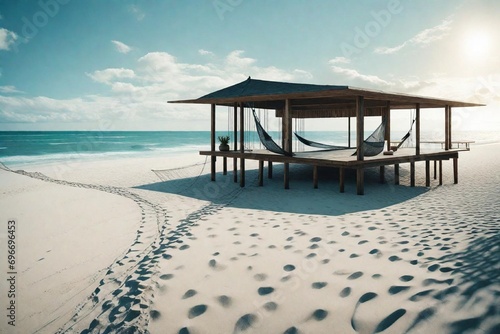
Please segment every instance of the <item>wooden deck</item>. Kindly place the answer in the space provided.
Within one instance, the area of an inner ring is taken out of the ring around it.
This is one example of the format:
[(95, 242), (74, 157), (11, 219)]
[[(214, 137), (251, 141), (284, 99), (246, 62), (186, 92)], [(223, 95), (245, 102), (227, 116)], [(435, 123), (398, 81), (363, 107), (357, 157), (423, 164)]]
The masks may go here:
[(224, 175), (227, 171), (227, 158), (233, 158), (233, 165), (234, 181), (238, 182), (237, 159), (240, 159), (239, 180), (240, 186), (245, 187), (245, 160), (259, 160), (259, 185), (263, 185), (264, 162), (268, 162), (268, 177), (272, 177), (272, 163), (284, 163), (284, 188), (289, 189), (289, 164), (303, 164), (313, 166), (313, 187), (318, 188), (318, 167), (333, 167), (339, 169), (339, 191), (344, 193), (345, 183), (345, 169), (352, 169), (357, 171), (357, 194), (364, 195), (364, 168), (380, 167), (380, 179), (383, 183), (385, 179), (385, 166), (394, 165), (395, 183), (399, 185), (399, 164), (410, 163), (410, 185), (415, 187), (415, 162), (425, 161), (426, 173), (426, 187), (430, 186), (430, 162), (434, 161), (434, 179), (437, 179), (437, 168), (439, 164), (439, 180), (442, 185), (442, 161), (453, 159), (454, 183), (458, 183), (458, 154), (464, 149), (442, 150), (432, 150), (422, 151), (416, 156), (415, 149), (404, 148), (397, 151), (392, 155), (386, 155), (380, 154), (374, 157), (366, 157), (360, 162), (354, 154), (355, 149), (336, 151), (314, 151), (298, 152), (291, 156), (286, 156), (273, 153), (266, 150), (226, 151), (201, 151), (200, 155), (212, 156), (211, 171), (212, 180), (215, 181), (215, 157), (224, 157), (223, 169)]

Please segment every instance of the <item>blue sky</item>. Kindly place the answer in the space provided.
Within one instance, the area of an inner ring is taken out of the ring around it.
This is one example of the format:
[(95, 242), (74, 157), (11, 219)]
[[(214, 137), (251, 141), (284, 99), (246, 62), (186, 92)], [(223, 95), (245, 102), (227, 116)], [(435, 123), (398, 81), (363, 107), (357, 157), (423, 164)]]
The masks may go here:
[[(0, 0), (0, 130), (207, 130), (209, 113), (207, 107), (167, 104), (168, 100), (194, 98), (251, 77), (271, 80), (344, 85), (486, 103), (487, 107), (466, 111), (456, 109), (455, 128), (459, 130), (497, 130), (500, 125), (500, 67), (499, 24), (500, 2), (495, 0), (389, 1), (210, 0), (205, 1), (77, 0)], [(426, 113), (429, 124), (442, 122), (442, 112)], [(395, 115), (395, 121), (407, 124), (406, 116)], [(325, 130), (323, 122), (309, 128)]]

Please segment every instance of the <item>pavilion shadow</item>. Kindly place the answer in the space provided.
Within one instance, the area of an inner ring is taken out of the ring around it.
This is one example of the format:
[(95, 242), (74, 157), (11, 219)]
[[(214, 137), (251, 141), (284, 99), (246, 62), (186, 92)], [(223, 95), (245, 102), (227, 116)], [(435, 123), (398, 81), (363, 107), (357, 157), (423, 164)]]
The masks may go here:
[(241, 188), (238, 183), (233, 182), (233, 175), (231, 171), (226, 175), (216, 173), (216, 182), (212, 182), (207, 174), (191, 177), (171, 180), (143, 185), (134, 188), (139, 189), (173, 194), (226, 205), (230, 207), (302, 214), (313, 214), (334, 216), (362, 211), (380, 209), (409, 200), (426, 192), (429, 188), (393, 185), (389, 178), (385, 184), (380, 184), (378, 174), (375, 170), (367, 169), (365, 173), (365, 196), (356, 195), (355, 173), (346, 173), (345, 193), (339, 193), (338, 184), (338, 171), (331, 169), (319, 170), (319, 189), (314, 189), (311, 180), (312, 170), (311, 166), (295, 165), (290, 167), (291, 174), (290, 189), (283, 189), (283, 165), (276, 165), (273, 169), (273, 178), (268, 180), (265, 170), (264, 187), (258, 187), (258, 170), (246, 170), (246, 187)]

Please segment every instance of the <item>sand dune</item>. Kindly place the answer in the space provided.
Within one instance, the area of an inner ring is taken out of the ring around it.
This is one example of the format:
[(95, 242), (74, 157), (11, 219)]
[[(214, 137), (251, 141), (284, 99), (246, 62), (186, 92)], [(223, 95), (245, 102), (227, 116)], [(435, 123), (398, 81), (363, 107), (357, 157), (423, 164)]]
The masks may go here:
[[(184, 156), (179, 159), (156, 159), (87, 163), (74, 166), (43, 166), (32, 172), (0, 172), (4, 188), (0, 197), (1, 214), (20, 217), (23, 257), (19, 264), (25, 273), (20, 283), (19, 332), (66, 333), (142, 332), (157, 333), (495, 333), (500, 330), (499, 291), (500, 248), (498, 199), (500, 194), (500, 158), (492, 154), (500, 145), (475, 146), (460, 157), (460, 184), (451, 185), (451, 163), (445, 163), (445, 186), (438, 186), (435, 180), (430, 189), (407, 186), (407, 170), (402, 170), (401, 186), (392, 186), (389, 169), (388, 184), (379, 185), (376, 172), (367, 172), (366, 196), (356, 196), (353, 178), (347, 182), (345, 195), (338, 193), (334, 174), (321, 170), (320, 189), (313, 190), (309, 171), (302, 167), (292, 169), (291, 190), (283, 190), (279, 165), (275, 167), (275, 177), (261, 188), (257, 186), (255, 170), (247, 172), (247, 187), (243, 189), (232, 181), (232, 175), (217, 175), (217, 183), (209, 182), (200, 157)], [(177, 170), (167, 181), (160, 181), (150, 169), (174, 168), (188, 165), (193, 167)], [(423, 185), (423, 166), (417, 165), (417, 184)]]

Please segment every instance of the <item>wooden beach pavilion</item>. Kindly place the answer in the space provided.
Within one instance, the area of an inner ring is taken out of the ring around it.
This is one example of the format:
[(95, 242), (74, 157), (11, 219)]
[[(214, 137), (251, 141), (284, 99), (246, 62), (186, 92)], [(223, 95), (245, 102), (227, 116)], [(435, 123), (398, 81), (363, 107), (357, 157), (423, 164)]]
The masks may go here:
[[(363, 89), (346, 86), (291, 83), (249, 79), (196, 99), (169, 101), (173, 103), (207, 104), (211, 106), (211, 143), (209, 151), (201, 151), (200, 155), (211, 156), (211, 179), (215, 182), (216, 170), (216, 157), (223, 157), (224, 175), (227, 170), (227, 158), (233, 158), (234, 181), (238, 182), (239, 177), (240, 186), (245, 187), (245, 160), (259, 160), (259, 185), (263, 186), (264, 172), (264, 163), (268, 162), (268, 177), (272, 177), (272, 163), (284, 163), (284, 187), (288, 190), (290, 183), (289, 164), (304, 164), (313, 166), (313, 187), (318, 187), (318, 166), (339, 168), (339, 191), (344, 193), (345, 169), (352, 169), (356, 171), (356, 180), (357, 194), (364, 195), (364, 172), (366, 168), (380, 167), (380, 180), (384, 183), (385, 167), (394, 165), (395, 183), (399, 185), (399, 165), (405, 163), (410, 163), (410, 185), (415, 186), (415, 162), (425, 161), (426, 187), (430, 186), (430, 163), (434, 161), (434, 178), (438, 177), (436, 171), (439, 165), (439, 180), (442, 185), (442, 160), (453, 160), (454, 183), (458, 183), (458, 152), (469, 149), (468, 142), (452, 142), (452, 108), (483, 106), (480, 104)], [(356, 146), (350, 150), (322, 150), (299, 152), (292, 152), (293, 128), (293, 119), (310, 118), (340, 118), (355, 118), (356, 126)], [(281, 119), (282, 138), (280, 151), (266, 149), (245, 150), (245, 114), (256, 108), (271, 111)], [(391, 145), (391, 111), (415, 109), (415, 147), (402, 149), (393, 152)], [(437, 108), (443, 111), (444, 123), (444, 136), (441, 149), (421, 150), (421, 108)], [(217, 105), (232, 108), (233, 120), (234, 142), (231, 151), (216, 151), (216, 117)], [(367, 143), (364, 137), (365, 117), (378, 116), (382, 118), (385, 152), (374, 156), (366, 156), (365, 151)]]

